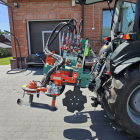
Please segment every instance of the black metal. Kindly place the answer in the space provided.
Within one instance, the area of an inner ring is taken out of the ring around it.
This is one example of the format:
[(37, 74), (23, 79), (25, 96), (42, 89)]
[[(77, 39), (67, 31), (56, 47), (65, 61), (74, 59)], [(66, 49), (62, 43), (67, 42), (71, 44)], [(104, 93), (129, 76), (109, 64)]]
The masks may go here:
[(78, 89), (76, 89), (73, 91), (69, 90), (69, 91), (65, 93), (65, 98), (63, 100), (63, 105), (67, 107), (67, 111), (72, 112), (76, 111), (76, 110), (80, 112), (81, 111), (84, 109), (84, 104), (87, 103), (87, 99), (86, 96), (82, 95), (82, 91)]
[(31, 95), (29, 97), (29, 103), (32, 103), (33, 101), (33, 97), (35, 96)]
[(73, 71), (73, 69), (70, 69), (69, 72), (69, 77), (72, 77)]
[(53, 100), (56, 100), (56, 96), (53, 96)]
[(97, 107), (100, 103), (97, 98), (93, 97), (90, 99), (94, 102), (90, 104), (93, 106), (91, 107)]
[(82, 29), (82, 33), (81, 37), (84, 38), (84, 5), (82, 5), (81, 8), (81, 19), (83, 19)]
[(37, 94), (37, 98), (39, 98), (40, 94)]

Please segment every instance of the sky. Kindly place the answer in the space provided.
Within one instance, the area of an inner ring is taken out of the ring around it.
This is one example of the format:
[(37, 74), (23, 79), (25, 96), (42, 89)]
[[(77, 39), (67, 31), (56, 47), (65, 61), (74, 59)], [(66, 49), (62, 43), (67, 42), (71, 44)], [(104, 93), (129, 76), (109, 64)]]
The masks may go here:
[(2, 31), (5, 30), (10, 31), (9, 20), (8, 14), (8, 10), (7, 6), (0, 4), (0, 28)]

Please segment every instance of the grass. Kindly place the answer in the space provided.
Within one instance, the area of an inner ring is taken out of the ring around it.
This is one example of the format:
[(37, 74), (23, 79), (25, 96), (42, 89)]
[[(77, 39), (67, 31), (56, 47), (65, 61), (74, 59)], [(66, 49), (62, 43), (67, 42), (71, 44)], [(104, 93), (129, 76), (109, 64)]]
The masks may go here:
[(13, 59), (13, 57), (6, 57), (4, 58), (0, 58), (0, 65), (9, 65), (10, 64), (10, 60), (8, 59)]

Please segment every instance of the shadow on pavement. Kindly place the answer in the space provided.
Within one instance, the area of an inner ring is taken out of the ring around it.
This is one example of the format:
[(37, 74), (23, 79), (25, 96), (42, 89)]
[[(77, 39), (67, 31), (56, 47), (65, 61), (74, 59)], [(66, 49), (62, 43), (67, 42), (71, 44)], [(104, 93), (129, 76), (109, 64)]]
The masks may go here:
[[(93, 111), (77, 113), (76, 115), (68, 116), (64, 117), (64, 121), (67, 123), (71, 123), (76, 124), (77, 122), (77, 128), (79, 123), (85, 123), (89, 120), (87, 119), (91, 120), (91, 123), (89, 123), (89, 126), (87, 124), (86, 127), (87, 129), (82, 129), (78, 128), (68, 129), (64, 130), (63, 134), (65, 138), (69, 139), (78, 140), (92, 140), (96, 139), (101, 140), (110, 140), (108, 139), (115, 140), (130, 140), (121, 132), (119, 132), (114, 128), (105, 114), (103, 110), (99, 111)], [(132, 140), (140, 140), (139, 138), (136, 138)], [(91, 117), (87, 117), (88, 113), (90, 116)], [(88, 126), (90, 130), (89, 132), (88, 128)], [(81, 127), (80, 124), (79, 127)], [(84, 124), (83, 127), (84, 128)]]
[[(28, 71), (28, 73), (24, 76), (27, 76), (31, 74), (33, 75), (43, 75), (43, 67), (41, 66), (36, 67), (38, 66), (34, 67), (36, 66), (31, 66), (27, 69)], [(32, 74), (32, 73), (33, 73), (34, 74)]]

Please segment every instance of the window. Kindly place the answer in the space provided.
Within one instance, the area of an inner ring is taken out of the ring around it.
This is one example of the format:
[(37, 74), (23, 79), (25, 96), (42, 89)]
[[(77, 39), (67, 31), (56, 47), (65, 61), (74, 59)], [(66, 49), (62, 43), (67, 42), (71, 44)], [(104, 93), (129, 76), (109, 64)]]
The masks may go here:
[(111, 25), (112, 17), (111, 12), (113, 15), (113, 11), (112, 9), (110, 14), (110, 10), (103, 10), (102, 24), (102, 34), (103, 38), (102, 36), (102, 41), (104, 41), (104, 37), (110, 36), (111, 29)]
[(134, 19), (135, 13), (134, 14), (133, 9), (135, 12), (136, 4), (127, 2), (124, 2), (122, 9), (121, 18), (121, 20), (119, 26), (119, 31), (123, 33), (124, 34), (128, 33), (133, 32)]

